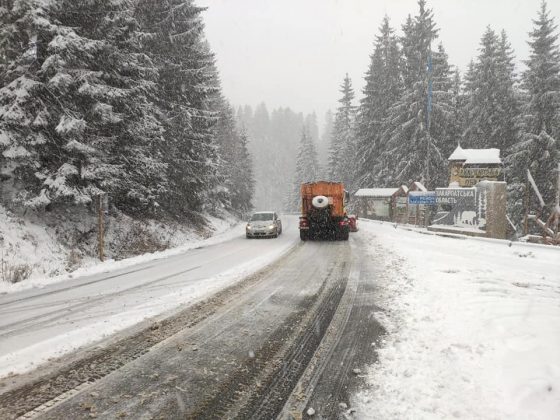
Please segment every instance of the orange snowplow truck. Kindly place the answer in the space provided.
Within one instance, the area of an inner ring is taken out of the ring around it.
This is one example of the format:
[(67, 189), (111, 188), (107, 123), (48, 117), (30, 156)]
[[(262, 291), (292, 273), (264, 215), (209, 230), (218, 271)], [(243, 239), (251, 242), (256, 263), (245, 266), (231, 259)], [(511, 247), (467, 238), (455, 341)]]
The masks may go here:
[(299, 224), (300, 234), (301, 240), (316, 239), (322, 238), (327, 239), (348, 240), (349, 234), (349, 226), (345, 208), (348, 195), (342, 183), (324, 182), (317, 182), (315, 183), (305, 183), (301, 185), (302, 211)]

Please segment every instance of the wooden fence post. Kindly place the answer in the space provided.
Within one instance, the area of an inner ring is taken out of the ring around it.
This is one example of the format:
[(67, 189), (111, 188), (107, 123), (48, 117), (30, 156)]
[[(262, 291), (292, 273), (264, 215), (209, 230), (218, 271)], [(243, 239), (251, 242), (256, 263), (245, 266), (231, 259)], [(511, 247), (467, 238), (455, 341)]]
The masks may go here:
[(103, 198), (103, 194), (99, 194), (97, 198), (98, 198), (98, 238), (98, 249), (99, 257), (100, 261), (104, 261), (104, 211)]
[(528, 233), (528, 224), (529, 202), (529, 198), (530, 200), (529, 191), (529, 183), (528, 176), (527, 174), (527, 179), (525, 184), (524, 201), (523, 199), (524, 205), (524, 211), (523, 230), (523, 234), (525, 237)]

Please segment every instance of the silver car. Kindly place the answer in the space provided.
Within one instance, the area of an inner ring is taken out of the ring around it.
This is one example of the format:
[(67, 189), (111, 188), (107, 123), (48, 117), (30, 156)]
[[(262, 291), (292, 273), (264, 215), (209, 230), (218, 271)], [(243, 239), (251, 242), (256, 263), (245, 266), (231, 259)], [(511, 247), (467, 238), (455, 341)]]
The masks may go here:
[(268, 211), (263, 211), (254, 213), (247, 224), (246, 229), (246, 238), (265, 237), (273, 237), (275, 238), (282, 233), (282, 223), (276, 212)]

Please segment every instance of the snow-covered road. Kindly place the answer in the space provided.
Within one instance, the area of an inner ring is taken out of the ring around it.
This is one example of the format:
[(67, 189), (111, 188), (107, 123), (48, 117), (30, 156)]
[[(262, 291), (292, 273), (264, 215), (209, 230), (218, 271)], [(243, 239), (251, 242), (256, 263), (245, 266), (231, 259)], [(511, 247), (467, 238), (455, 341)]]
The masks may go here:
[(222, 243), (201, 247), (167, 258), (148, 261), (114, 271), (74, 279), (50, 285), (41, 289), (32, 289), (0, 297), (0, 377), (29, 370), (53, 357), (57, 357), (76, 348), (96, 341), (140, 322), (149, 317), (166, 314), (180, 306), (194, 303), (256, 271), (278, 258), (299, 242), (296, 216), (283, 217), (284, 231), (280, 238), (269, 240), (247, 240), (243, 235)]
[[(0, 413), (23, 414), (35, 409), (46, 418), (64, 418), (80, 409), (82, 418), (98, 413), (114, 418), (122, 409), (140, 416), (148, 410), (156, 417), (188, 412), (207, 413), (257, 409), (248, 402), (276, 400), (271, 416), (283, 407), (286, 417), (313, 409), (317, 418), (342, 417), (396, 419), (407, 418), (556, 419), (560, 410), (560, 269), (560, 250), (556, 248), (462, 237), (446, 238), (413, 228), (363, 221), (348, 242), (299, 242), (296, 217), (284, 217), (285, 234), (274, 240), (247, 240), (241, 236), (160, 259), (152, 259), (107, 272), (0, 297), (0, 373), (23, 372), (81, 345), (95, 344), (24, 375), (0, 381)], [(100, 338), (132, 326), (128, 331), (116, 334), (98, 345)], [(298, 369), (285, 367), (288, 359)]]

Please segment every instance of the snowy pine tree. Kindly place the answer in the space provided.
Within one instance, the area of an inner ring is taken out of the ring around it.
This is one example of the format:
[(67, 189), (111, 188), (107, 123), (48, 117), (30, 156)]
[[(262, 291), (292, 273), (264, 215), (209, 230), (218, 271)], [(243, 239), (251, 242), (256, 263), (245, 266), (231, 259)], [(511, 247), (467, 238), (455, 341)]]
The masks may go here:
[[(437, 31), (431, 9), (427, 9), (424, 0), (419, 0), (419, 14), (413, 18), (409, 17), (403, 27), (404, 34), (402, 40), (404, 93), (390, 110), (383, 131), (383, 141), (386, 145), (382, 158), (388, 171), (383, 180), (389, 185), (407, 184), (415, 180), (421, 180), (429, 187), (440, 186), (447, 173), (446, 158), (442, 153), (440, 143), (445, 140), (435, 136), (440, 134), (428, 132), (428, 93), (430, 73), (427, 69), (432, 54), (431, 47), (432, 43), (437, 37)], [(439, 101), (438, 87), (435, 83), (432, 104), (432, 119), (441, 118), (440, 124), (452, 115), (448, 102)], [(431, 129), (438, 126), (432, 124)]]
[[(304, 127), (310, 135), (311, 139), (316, 146), (317, 152), (317, 158), (319, 163), (319, 145), (320, 140), (319, 136), (319, 132), (316, 113), (314, 112), (305, 116)], [(322, 165), (318, 163), (318, 170), (317, 177), (319, 177), (323, 170)]]
[(215, 192), (221, 205), (232, 210), (240, 216), (244, 216), (251, 210), (254, 189), (253, 166), (252, 159), (247, 148), (247, 136), (243, 130), (237, 127), (232, 107), (221, 97), (219, 107), (219, 117), (215, 129), (219, 155), (221, 159), (218, 171), (219, 183)]
[(56, 135), (52, 125), (58, 123), (52, 108), (57, 106), (55, 97), (51, 95), (44, 78), (38, 73), (45, 59), (46, 45), (54, 35), (57, 26), (50, 23), (48, 12), (44, 3), (32, 0), (5, 4), (0, 9), (0, 56), (2, 60), (0, 67), (0, 177), (2, 197), (6, 202), (20, 202), (35, 199), (36, 205), (47, 205), (51, 202), (47, 196), (41, 196), (41, 186), (44, 179), (43, 172), (53, 153), (48, 149)]
[(329, 179), (329, 167), (328, 169), (329, 152), (330, 146), (332, 142), (332, 138), (334, 126), (334, 117), (332, 111), (328, 110), (325, 114), (323, 128), (317, 149), (318, 153), (319, 169), (320, 173), (319, 174), (319, 179)]
[(153, 208), (165, 186), (164, 167), (157, 155), (155, 145), (160, 140), (161, 128), (155, 118), (156, 110), (152, 103), (154, 70), (135, 36), (137, 24), (129, 4), (102, 0), (90, 2), (60, 0), (41, 7), (33, 2), (18, 2), (12, 11), (16, 15), (26, 13), (16, 21), (22, 32), (17, 38), (20, 51), (12, 50), (14, 68), (2, 74), (8, 79), (1, 97), (3, 109), (16, 118), (2, 118), (1, 133), (15, 143), (2, 154), (9, 160), (3, 167), (11, 168), (17, 192), (15, 199), (30, 207), (41, 208), (59, 203), (90, 204), (98, 194), (109, 193), (116, 207), (129, 212), (143, 212)]
[(296, 161), (302, 129), (304, 125), (304, 116), (300, 113), (296, 113), (289, 108), (276, 108), (269, 113), (265, 104), (260, 103), (253, 114), (250, 107), (245, 107), (238, 112), (241, 127), (246, 127), (249, 141), (249, 149), (254, 161), (255, 192), (253, 201), (257, 210), (277, 210), (289, 207), (292, 199), (293, 176), (296, 166)]
[(255, 187), (255, 183), (252, 157), (249, 152), (248, 147), (248, 138), (244, 129), (239, 132), (239, 138), (236, 149), (236, 156), (237, 160), (232, 177), (232, 182), (234, 185), (231, 196), (232, 208), (241, 214), (245, 214), (253, 208), (253, 199)]
[[(431, 117), (430, 132), (431, 138), (437, 148), (444, 159), (451, 155), (456, 146), (461, 134), (462, 129), (460, 115), (461, 111), (459, 105), (461, 99), (460, 86), (460, 78), (458, 72), (454, 71), (448, 61), (448, 56), (441, 42), (438, 46), (437, 51), (433, 51), (432, 56), (433, 72), (432, 76), (433, 82), (433, 108)], [(433, 174), (433, 180), (436, 185), (445, 185), (448, 177), (447, 168), (445, 162), (437, 172)]]
[(292, 190), (286, 210), (297, 211), (301, 202), (300, 189), (302, 183), (313, 182), (318, 181), (319, 169), (316, 145), (306, 127), (302, 131), (298, 153), (296, 163), (296, 167)]
[[(449, 143), (453, 142), (455, 147), (457, 143), (462, 137), (465, 124), (464, 112), (465, 108), (466, 98), (464, 87), (464, 83), (458, 69), (455, 69), (452, 76), (452, 85), (451, 89), (452, 95), (452, 99), (453, 115), (451, 119), (452, 128), (450, 128)], [(448, 154), (444, 152), (444, 156)]]
[(477, 148), (497, 148), (501, 150), (503, 157), (518, 138), (518, 127), (517, 122), (519, 115), (518, 99), (514, 88), (515, 84), (513, 57), (505, 32), (500, 37), (488, 26), (481, 40), (480, 53), (473, 67), (469, 70), (466, 110), (466, 124), (463, 144)]
[(137, 14), (142, 32), (141, 37), (146, 52), (157, 69), (158, 75), (156, 82), (158, 101), (159, 119), (164, 129), (160, 150), (167, 166), (167, 175), (170, 185), (165, 198), (165, 207), (177, 215), (202, 210), (211, 203), (209, 199), (217, 183), (218, 154), (214, 134), (213, 127), (217, 120), (217, 114), (212, 108), (212, 100), (217, 88), (213, 58), (204, 39), (204, 27), (201, 14), (204, 9), (196, 6), (192, 0), (138, 0)]
[(547, 8), (546, 2), (542, 1), (538, 17), (534, 22), (534, 28), (529, 34), (530, 57), (525, 63), (528, 69), (523, 73), (522, 80), (523, 87), (528, 94), (528, 102), (524, 109), (524, 116), (526, 132), (538, 135), (542, 130), (557, 138), (560, 133), (560, 53), (558, 45), (557, 27)]
[(329, 152), (329, 174), (331, 181), (344, 183), (345, 188), (350, 191), (353, 187), (355, 176), (356, 146), (355, 130), (356, 108), (353, 104), (354, 94), (350, 79), (347, 73), (340, 90), (342, 96), (339, 101), (340, 105), (335, 116), (331, 146)]
[[(558, 36), (553, 18), (549, 16), (546, 4), (543, 0), (533, 29), (529, 34), (530, 58), (526, 61), (527, 69), (522, 76), (522, 86), (524, 90), (524, 102), (522, 110), (522, 140), (514, 145), (506, 163), (508, 170), (509, 212), (517, 225), (521, 222), (524, 212), (523, 199), (527, 185), (526, 170), (530, 170), (548, 208), (544, 212), (543, 217), (546, 218), (555, 200), (557, 166), (560, 161), (560, 53), (558, 45)], [(534, 192), (530, 191), (530, 197)]]
[(319, 133), (317, 121), (317, 117), (315, 112), (312, 113), (305, 116), (305, 126), (312, 140), (316, 143), (318, 142), (319, 138)]
[(164, 164), (158, 151), (163, 129), (156, 118), (157, 110), (153, 103), (156, 71), (151, 61), (142, 51), (142, 45), (137, 38), (138, 22), (133, 18), (135, 10), (126, 3), (116, 3), (110, 0), (80, 1), (61, 0), (52, 5), (51, 15), (59, 25), (57, 34), (48, 45), (48, 56), (41, 70), (48, 79), (49, 88), (58, 98), (61, 106), (58, 124), (55, 128), (64, 156), (55, 171), (44, 175), (50, 199), (73, 197), (76, 202), (90, 202), (97, 193), (109, 193), (112, 203), (127, 213), (147, 212), (154, 210), (167, 187)]
[(398, 40), (389, 24), (389, 19), (385, 15), (380, 30), (380, 34), (376, 36), (374, 53), (371, 55), (369, 67), (365, 77), (364, 95), (360, 102), (357, 120), (357, 147), (358, 153), (357, 186), (371, 186), (383, 184), (383, 175), (386, 170), (381, 159), (385, 148), (381, 136), (384, 122), (388, 115), (388, 111), (396, 102), (402, 93), (401, 58)]

